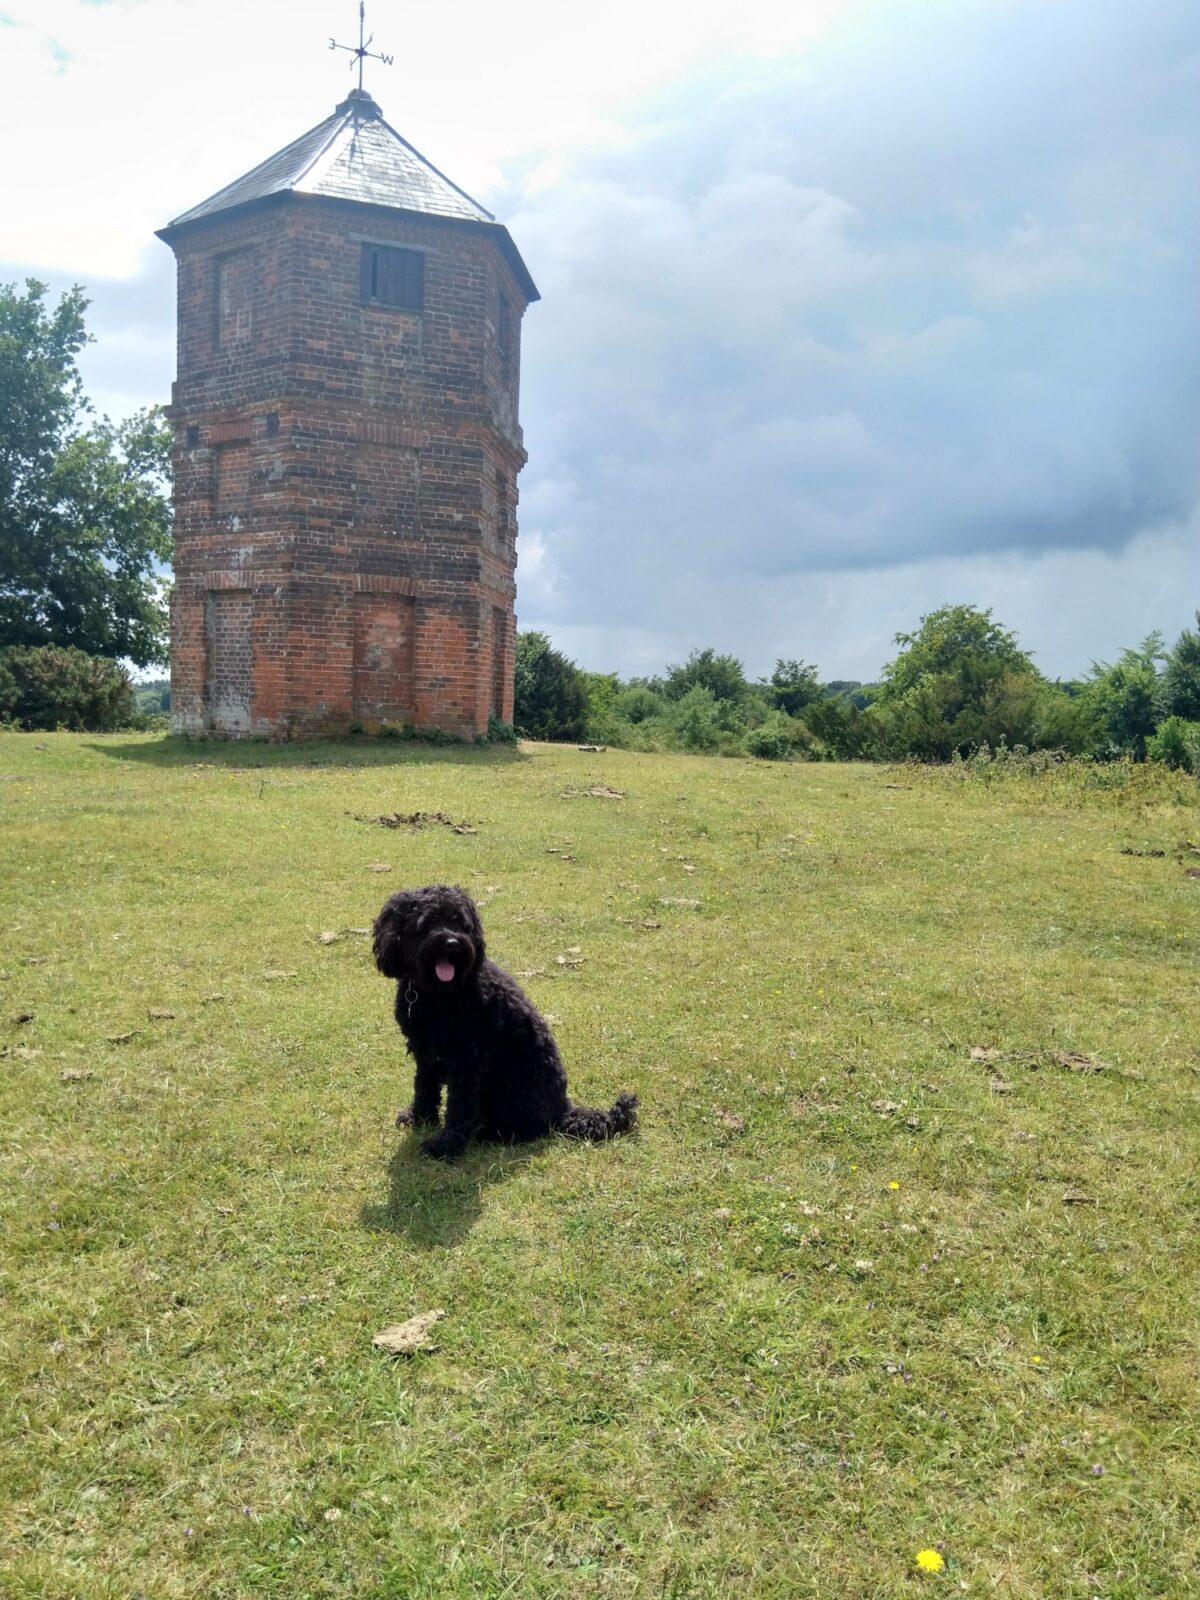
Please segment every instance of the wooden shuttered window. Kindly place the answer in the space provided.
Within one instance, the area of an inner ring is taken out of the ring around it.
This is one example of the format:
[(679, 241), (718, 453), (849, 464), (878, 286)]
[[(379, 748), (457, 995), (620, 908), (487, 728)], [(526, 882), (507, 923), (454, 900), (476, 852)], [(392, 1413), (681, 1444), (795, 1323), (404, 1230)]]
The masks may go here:
[(361, 276), (361, 298), (363, 303), (394, 307), (414, 311), (423, 310), (424, 284), (424, 253), (417, 251), (364, 243), (362, 247)]

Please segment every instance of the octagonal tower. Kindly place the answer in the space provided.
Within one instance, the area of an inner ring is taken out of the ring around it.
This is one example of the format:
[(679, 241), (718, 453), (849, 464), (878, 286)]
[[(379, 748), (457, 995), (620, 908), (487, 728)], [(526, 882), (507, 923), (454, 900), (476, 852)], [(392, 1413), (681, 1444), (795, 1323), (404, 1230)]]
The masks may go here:
[(472, 736), (486, 731), (489, 716), (512, 720), (517, 477), (526, 459), (518, 417), (521, 321), (538, 292), (508, 231), (389, 127), (371, 95), (356, 89), (327, 120), (159, 232), (176, 253), (178, 269), (178, 375), (169, 412), (175, 428), (175, 586), (172, 607), (172, 725), (178, 732), (301, 737), (403, 724)]

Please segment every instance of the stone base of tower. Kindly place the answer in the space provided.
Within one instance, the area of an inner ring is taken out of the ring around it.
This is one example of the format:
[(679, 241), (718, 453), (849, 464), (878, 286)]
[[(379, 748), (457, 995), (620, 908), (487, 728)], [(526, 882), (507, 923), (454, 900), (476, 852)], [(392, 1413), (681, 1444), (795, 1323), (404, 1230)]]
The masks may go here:
[(428, 593), (410, 579), (367, 575), (320, 587), (258, 581), (257, 573), (204, 574), (202, 583), (177, 578), (172, 615), (172, 731), (193, 736), (305, 739), (395, 728), (434, 729), (468, 739), (486, 734), (490, 717), (512, 722), (516, 631), (510, 596), (475, 587), (452, 595)]

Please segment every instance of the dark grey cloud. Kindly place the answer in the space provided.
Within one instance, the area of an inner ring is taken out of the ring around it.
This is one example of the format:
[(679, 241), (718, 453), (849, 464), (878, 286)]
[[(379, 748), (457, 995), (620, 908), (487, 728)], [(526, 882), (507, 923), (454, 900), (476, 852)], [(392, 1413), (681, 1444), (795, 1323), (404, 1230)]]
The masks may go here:
[[(1196, 501), (1200, 398), (1195, 290), (1200, 216), (1200, 16), (1193, 5), (1157, 0), (1132, 8), (1116, 0), (956, 0), (955, 5), (887, 6), (855, 19), (808, 56), (765, 72), (742, 63), (643, 112), (620, 147), (579, 162), (560, 182), (519, 186), (506, 213), (546, 296), (526, 320), (524, 412), (532, 459), (524, 484), (522, 616), (603, 651), (605, 629), (670, 640), (710, 638), (765, 665), (788, 645), (776, 607), (788, 585), (972, 557), (1034, 560), (1059, 550), (1113, 561), (1141, 534), (1175, 528), (1177, 555)], [(1093, 561), (1090, 582), (1116, 575)]]

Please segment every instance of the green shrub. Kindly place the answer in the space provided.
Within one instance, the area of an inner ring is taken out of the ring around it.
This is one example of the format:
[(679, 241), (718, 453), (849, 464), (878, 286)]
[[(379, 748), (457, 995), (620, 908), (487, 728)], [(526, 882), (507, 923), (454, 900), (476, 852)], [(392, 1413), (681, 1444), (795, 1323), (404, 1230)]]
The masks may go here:
[(73, 647), (36, 646), (26, 647), (14, 646), (0, 652), (0, 721), (9, 721), (26, 730), (53, 730), (60, 727), (73, 731), (100, 732), (129, 727), (136, 713), (135, 693), (128, 673), (115, 660), (93, 657)]
[(849, 697), (829, 697), (806, 705), (801, 714), (803, 723), (811, 739), (817, 742), (825, 759), (840, 760), (870, 760), (878, 757), (876, 722)]
[(631, 750), (649, 753), (676, 752), (682, 747), (677, 733), (666, 715), (660, 714), (635, 724), (625, 723), (620, 725), (621, 731), (620, 737), (607, 741)]
[(1149, 760), (1200, 776), (1200, 722), (1188, 720), (1179, 716), (1171, 716), (1163, 721), (1146, 743), (1146, 753)]
[[(960, 743), (954, 724), (959, 710), (959, 691), (956, 681), (948, 676), (927, 675), (901, 697), (876, 702), (865, 715), (869, 721), (875, 750), (886, 759), (900, 760), (909, 759), (936, 763), (949, 761)], [(968, 746), (976, 740), (967, 740)]]
[(671, 724), (683, 748), (694, 752), (714, 750), (720, 743), (722, 730), (717, 700), (711, 690), (701, 685), (690, 688), (672, 707)]
[(757, 759), (782, 761), (791, 759), (796, 749), (796, 726), (785, 716), (777, 715), (767, 719), (760, 725), (748, 731), (744, 739), (744, 748), (749, 755)]
[(1152, 761), (1136, 762), (1130, 756), (1109, 760), (1054, 751), (982, 746), (966, 758), (957, 755), (947, 764), (903, 763), (904, 783), (914, 785), (952, 783), (1001, 793), (1035, 789), (1043, 802), (1069, 810), (1078, 808), (1116, 810), (1145, 817), (1167, 806), (1196, 806), (1196, 780), (1189, 774)]
[(407, 728), (401, 736), (419, 742), (437, 746), (449, 746), (460, 745), (465, 742), (462, 736), (435, 725), (430, 726)]
[(487, 734), (487, 742), (494, 744), (514, 744), (517, 739), (516, 731), (512, 723), (503, 721), (494, 715), (489, 715)]
[(585, 688), (586, 712), (583, 732), (584, 741), (591, 743), (622, 746), (628, 742), (629, 726), (616, 712), (616, 699), (620, 691), (620, 681), (616, 674), (581, 672), (580, 676)]
[(646, 685), (634, 683), (618, 691), (613, 700), (613, 711), (618, 718), (632, 725), (637, 725), (664, 714), (667, 707), (666, 699)]

